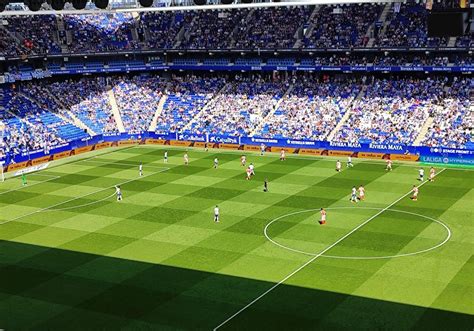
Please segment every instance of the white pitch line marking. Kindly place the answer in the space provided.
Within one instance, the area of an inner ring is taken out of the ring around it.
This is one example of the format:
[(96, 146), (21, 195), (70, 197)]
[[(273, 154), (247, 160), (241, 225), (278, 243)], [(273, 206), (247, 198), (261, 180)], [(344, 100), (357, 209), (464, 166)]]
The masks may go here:
[(81, 208), (84, 207), (96, 204), (109, 199), (116, 195), (115, 194), (115, 193), (112, 194), (104, 198), (94, 201), (84, 204), (80, 205), (56, 209), (56, 208), (44, 210), (39, 212), (46, 212), (63, 211)]
[[(444, 245), (451, 237), (452, 233), (448, 226), (439, 220), (423, 215), (406, 211), (394, 209), (388, 209), (385, 211), (389, 211), (413, 215), (427, 219), (440, 225), (446, 230), (447, 236), (439, 243), (429, 248), (417, 251), (388, 256), (348, 256), (326, 255), (324, 254), (320, 257), (338, 259), (363, 260), (385, 259), (403, 257), (416, 255), (434, 250)], [(317, 254), (292, 248), (284, 245), (271, 238), (268, 234), (268, 229), (270, 225), (279, 220), (294, 215), (309, 212), (319, 211), (319, 208), (315, 209), (309, 209), (295, 212), (278, 217), (267, 224), (264, 230), (264, 234), (267, 239), (274, 244), (284, 249), (309, 256), (315, 256)], [(326, 208), (326, 210), (355, 209), (378, 210), (382, 208), (370, 207), (346, 207), (341, 207)]]
[[(138, 167), (139, 165), (139, 163), (134, 164), (130, 163), (108, 162), (104, 161), (88, 160), (83, 160), (73, 163), (76, 164), (84, 162), (98, 164), (111, 165), (122, 165), (132, 167)], [(146, 169), (146, 168), (165, 169), (170, 169), (165, 167), (152, 165), (150, 164), (143, 164), (143, 168)]]
[[(411, 190), (405, 194), (401, 197), (396, 200), (386, 207), (382, 209), (374, 215), (353, 229), (345, 235), (329, 246), (318, 253), (313, 257), (294, 271), (275, 284), (263, 293), (228, 318), (213, 329), (214, 331), (219, 329), (251, 306), (272, 291), (308, 265), (313, 262), (335, 246), (341, 242), (362, 227), (374, 219), (388, 209), (403, 199), (407, 196), (413, 192)], [(417, 186), (420, 187), (427, 183), (429, 181), (425, 181)], [(447, 168), (443, 168), (436, 176), (442, 173)]]
[[(52, 208), (63, 205), (69, 202), (77, 200), (94, 194), (97, 193), (113, 188), (118, 185), (122, 185), (141, 179), (160, 173), (168, 170), (171, 168), (162, 168), (163, 170), (152, 173), (141, 177), (125, 181), (125, 182), (120, 183), (98, 190), (88, 193), (84, 195), (67, 200), (47, 207), (19, 216), (10, 220), (5, 221), (0, 223), (0, 225), (3, 225), (20, 219), (29, 216), (42, 212), (51, 210), (55, 211)], [(77, 208), (82, 207), (80, 206), (73, 206)], [(95, 204), (99, 201), (94, 201)]]
[[(54, 176), (49, 179), (39, 182), (32, 184), (26, 185), (15, 189), (7, 190), (9, 191), (0, 192), (0, 196), (1, 195), (11, 192), (18, 191), (22, 189), (24, 189), (37, 185), (60, 178), (62, 176)], [(49, 174), (48, 177), (50, 176)]]

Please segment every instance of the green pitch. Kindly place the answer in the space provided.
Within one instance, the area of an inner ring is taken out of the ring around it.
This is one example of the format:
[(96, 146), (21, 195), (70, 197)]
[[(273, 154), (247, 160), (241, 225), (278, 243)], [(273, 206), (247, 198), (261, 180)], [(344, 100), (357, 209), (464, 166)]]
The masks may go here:
[[(473, 228), (474, 174), (471, 170), (438, 168), (436, 180), (421, 185), (418, 201), (411, 201), (409, 192), (417, 182), (418, 170), (415, 165), (395, 164), (393, 172), (386, 172), (384, 162), (354, 160), (355, 166), (348, 170), (343, 159), (343, 172), (335, 173), (335, 159), (292, 157), (281, 163), (276, 155), (246, 154), (255, 165), (256, 177), (246, 181), (239, 153), (189, 150), (190, 165), (184, 166), (182, 149), (169, 149), (169, 163), (163, 163), (163, 149), (143, 146), (110, 151), (77, 157), (27, 177), (29, 185), (22, 187), (21, 178), (7, 179), (0, 187), (0, 329), (12, 330), (171, 329), (335, 329), (416, 329), (471, 330), (474, 326), (474, 243)], [(351, 188), (360, 184), (366, 187), (366, 201), (349, 203)], [(327, 225), (318, 225), (320, 207), (327, 208)], [(216, 204), (221, 208), (221, 223), (213, 223), (213, 210)], [(114, 185), (121, 185), (124, 201), (116, 202)], [(144, 177), (138, 177), (138, 165), (144, 163)], [(269, 179), (269, 192), (263, 193), (263, 180)], [(219, 169), (212, 168), (215, 156), (219, 158)], [(425, 179), (430, 172), (425, 166)]]

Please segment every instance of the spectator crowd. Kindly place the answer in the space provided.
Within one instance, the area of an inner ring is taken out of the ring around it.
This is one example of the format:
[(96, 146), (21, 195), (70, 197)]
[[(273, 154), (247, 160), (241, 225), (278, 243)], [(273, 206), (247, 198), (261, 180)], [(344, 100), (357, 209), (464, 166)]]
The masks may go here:
[[(0, 154), (15, 154), (38, 149), (49, 150), (58, 145), (95, 134), (118, 133), (117, 116), (124, 125), (125, 133), (143, 133), (153, 128), (158, 133), (178, 132), (192, 134), (213, 134), (309, 140), (330, 140), (334, 142), (414, 145), (415, 141), (425, 146), (457, 148), (465, 148), (473, 145), (472, 133), (473, 121), (471, 96), (473, 83), (472, 78), (459, 76), (396, 76), (376, 77), (305, 74), (251, 74), (225, 75), (208, 73), (199, 75), (172, 75), (165, 77), (152, 75), (100, 76), (61, 80), (44, 80), (21, 83), (16, 86), (3, 86), (0, 90)], [(115, 99), (117, 108), (114, 113), (111, 97)]]
[[(427, 19), (429, 11), (423, 3), (410, 2), (401, 4), (383, 4), (369, 3), (365, 4), (304, 6), (268, 8), (212, 10), (185, 12), (148, 12), (135, 15), (124, 13), (84, 15), (66, 15), (10, 16), (0, 27), (0, 54), (12, 56), (43, 54), (77, 53), (144, 50), (153, 49), (224, 49), (228, 48), (245, 49), (290, 49), (295, 48), (318, 49), (333, 49), (363, 47), (447, 47), (448, 38), (433, 38), (428, 36)], [(465, 48), (474, 46), (472, 35), (468, 33), (457, 38), (452, 46)], [(387, 7), (388, 15), (381, 21), (382, 13)]]

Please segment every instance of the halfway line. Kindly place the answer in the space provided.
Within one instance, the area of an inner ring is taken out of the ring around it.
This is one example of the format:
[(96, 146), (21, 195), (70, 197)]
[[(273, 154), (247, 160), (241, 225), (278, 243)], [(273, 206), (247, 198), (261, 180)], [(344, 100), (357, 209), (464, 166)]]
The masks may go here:
[[(413, 191), (411, 190), (405, 194), (377, 213), (353, 229), (345, 235), (329, 246), (320, 252), (297, 269), (288, 275), (249, 303), (213, 329), (213, 331), (217, 330), (226, 324), (262, 298), (297, 273), (335, 246), (351, 235), (353, 233), (368, 223), (388, 209), (403, 199)], [(421, 183), (418, 187), (422, 186), (429, 181), (428, 180)], [(436, 176), (442, 173), (447, 168), (443, 168)]]

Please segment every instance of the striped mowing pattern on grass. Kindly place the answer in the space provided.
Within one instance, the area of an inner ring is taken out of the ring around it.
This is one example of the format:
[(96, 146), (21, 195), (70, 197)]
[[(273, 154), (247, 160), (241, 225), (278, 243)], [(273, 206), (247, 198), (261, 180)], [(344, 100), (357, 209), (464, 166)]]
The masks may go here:
[[(335, 161), (330, 159), (292, 158), (282, 162), (272, 155), (261, 157), (250, 153), (248, 159), (256, 165), (256, 177), (247, 182), (237, 154), (189, 150), (190, 166), (183, 165), (183, 150), (169, 149), (169, 163), (163, 164), (163, 148), (136, 147), (53, 167), (41, 173), (55, 179), (30, 175), (30, 186), (3, 194), (21, 186), (19, 178), (10, 179), (0, 185), (0, 222), (9, 222), (0, 226), (0, 329), (53, 329), (128, 328), (163, 329), (167, 328), (212, 329), (308, 261), (308, 257), (273, 245), (263, 236), (263, 228), (271, 220), (282, 215), (313, 208), (351, 206), (348, 200), (351, 186), (366, 186), (366, 200), (358, 205), (382, 210), (409, 191), (417, 183), (417, 168), (404, 166), (387, 173), (382, 163), (358, 162), (355, 167), (338, 173), (334, 171)], [(341, 260), (318, 258), (229, 322), (223, 328), (260, 329), (317, 328), (440, 328), (473, 329), (473, 216), (474, 180), (472, 172), (447, 169), (432, 183), (422, 186), (417, 203), (405, 197), (391, 207), (443, 220), (453, 232), (451, 240), (438, 249), (418, 256), (385, 260)], [(441, 240), (445, 235), (439, 225), (419, 217), (384, 211), (328, 251), (332, 255), (368, 256), (399, 253), (425, 248)], [(316, 226), (317, 212), (298, 214), (272, 226), (271, 237), (301, 250), (322, 251), (376, 214), (377, 210), (356, 208), (328, 211), (328, 225)], [(115, 202), (112, 186), (121, 183), (125, 201)], [(213, 223), (213, 208), (217, 203), (221, 210), (221, 224)], [(145, 177), (138, 178), (138, 162), (144, 162)], [(264, 178), (269, 178), (271, 192), (263, 193)], [(216, 155), (220, 162), (218, 170), (211, 167)], [(60, 211), (48, 210), (60, 203)], [(170, 170), (157, 172), (165, 166)]]

